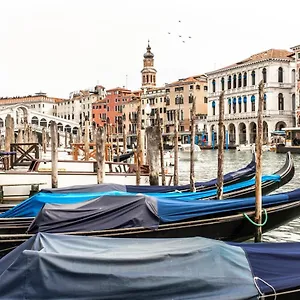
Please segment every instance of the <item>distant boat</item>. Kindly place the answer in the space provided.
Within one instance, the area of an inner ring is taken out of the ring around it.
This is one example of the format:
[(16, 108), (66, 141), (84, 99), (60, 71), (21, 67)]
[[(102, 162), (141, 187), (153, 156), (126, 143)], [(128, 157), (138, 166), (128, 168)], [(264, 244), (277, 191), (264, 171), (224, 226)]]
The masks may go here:
[[(178, 155), (180, 160), (190, 160), (190, 158), (191, 144), (181, 144), (179, 147)], [(194, 161), (196, 161), (200, 160), (200, 158), (201, 148), (197, 145), (195, 143), (194, 148)]]
[[(242, 144), (238, 146), (237, 146), (236, 150), (239, 151), (255, 151), (255, 144)], [(262, 151), (264, 152), (271, 151), (270, 148), (272, 148), (268, 145), (263, 145), (262, 147)]]

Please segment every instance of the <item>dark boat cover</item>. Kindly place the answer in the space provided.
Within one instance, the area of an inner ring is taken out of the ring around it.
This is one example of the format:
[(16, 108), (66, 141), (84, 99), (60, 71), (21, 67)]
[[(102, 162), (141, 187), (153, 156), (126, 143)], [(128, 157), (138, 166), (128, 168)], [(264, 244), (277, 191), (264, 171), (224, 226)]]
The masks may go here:
[[(48, 232), (70, 232), (89, 231), (127, 227), (135, 227), (139, 226), (147, 228), (154, 228), (159, 224), (177, 222), (194, 218), (224, 213), (246, 212), (255, 208), (255, 197), (232, 200), (227, 200), (185, 201), (163, 198), (156, 198), (148, 196), (142, 194), (134, 196), (118, 194), (114, 195), (105, 195), (89, 201), (78, 204), (45, 204), (37, 216), (33, 221), (28, 231), (30, 233), (35, 233), (39, 231)], [(276, 194), (263, 197), (263, 207), (265, 208), (294, 201), (300, 201), (300, 189), (287, 193)]]
[[(89, 201), (72, 204), (63, 205), (55, 204), (46, 204), (28, 229), (29, 232), (36, 232), (40, 231), (49, 232), (88, 231), (108, 229), (127, 228), (134, 227), (157, 228), (159, 224), (159, 220), (156, 214), (157, 208), (151, 205), (156, 201), (151, 201), (151, 197), (140, 194), (135, 196), (122, 196), (122, 198), (115, 196), (110, 196), (106, 195)], [(153, 202), (148, 207), (148, 202)]]
[[(60, 235), (39, 233), (28, 240), (0, 260), (0, 283), (1, 299), (11, 300), (32, 299), (54, 300), (59, 299), (98, 300), (114, 299), (119, 300), (128, 299), (159, 300), (200, 299), (206, 300), (215, 299), (226, 299), (230, 300), (255, 299), (262, 293), (267, 294), (273, 294), (286, 290), (293, 291), (299, 287), (300, 277), (300, 243), (228, 243), (199, 237), (175, 239), (145, 239), (92, 237)], [(255, 281), (260, 291), (255, 287)]]
[(200, 238), (170, 239), (129, 239), (84, 237), (44, 234), (40, 233), (30, 239), (0, 260), (0, 284), (1, 298), (6, 300), (33, 299), (53, 300), (60, 299), (104, 300), (111, 299), (175, 300), (184, 299), (227, 299), (231, 300), (254, 299), (259, 294), (254, 284), (250, 265), (242, 248), (226, 244), (222, 242)]
[[(114, 184), (111, 185), (107, 184), (102, 185), (93, 185), (88, 192), (86, 188), (83, 189), (75, 187), (71, 188), (65, 188), (63, 193), (50, 193), (42, 191), (17, 205), (11, 209), (1, 214), (0, 213), (0, 218), (19, 217), (35, 217), (38, 213), (45, 203), (60, 204), (66, 204), (77, 203), (97, 198), (97, 197), (105, 195), (113, 195), (118, 196), (129, 195), (134, 196), (138, 194), (134, 193), (129, 193), (124, 191), (125, 186)], [(217, 191), (215, 188), (207, 191), (193, 193), (189, 192), (151, 193), (146, 194), (159, 199), (185, 201), (191, 201), (203, 199), (215, 198)], [(223, 187), (224, 194), (250, 187), (254, 187), (256, 181), (252, 179), (247, 181)], [(262, 177), (262, 182), (273, 182), (280, 181), (280, 175), (267, 175)]]

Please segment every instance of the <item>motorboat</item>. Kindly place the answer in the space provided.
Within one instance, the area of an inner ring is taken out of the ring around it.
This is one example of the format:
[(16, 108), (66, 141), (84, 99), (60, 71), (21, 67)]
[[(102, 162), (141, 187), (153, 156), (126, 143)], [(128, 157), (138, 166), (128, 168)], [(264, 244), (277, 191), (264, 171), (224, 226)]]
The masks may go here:
[[(191, 146), (191, 144), (181, 144), (178, 149), (178, 156), (180, 160), (190, 160)], [(194, 144), (194, 161), (196, 161), (200, 160), (200, 154), (202, 150), (201, 149), (198, 145)]]

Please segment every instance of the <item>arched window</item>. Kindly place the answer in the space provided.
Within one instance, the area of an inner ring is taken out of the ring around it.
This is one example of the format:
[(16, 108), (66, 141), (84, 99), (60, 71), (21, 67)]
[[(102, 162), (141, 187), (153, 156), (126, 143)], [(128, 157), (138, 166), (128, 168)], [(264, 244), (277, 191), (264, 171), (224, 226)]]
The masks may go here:
[(221, 90), (224, 91), (225, 87), (224, 77), (222, 77), (221, 80)]
[(216, 111), (215, 110), (215, 106), (216, 104), (214, 100), (212, 103), (212, 114), (215, 115)]
[(263, 110), (266, 110), (267, 108), (267, 96), (268, 95), (264, 94), (264, 99), (263, 106)]
[(232, 80), (231, 76), (232, 75), (228, 76), (228, 89), (231, 89), (231, 80)]
[(153, 75), (153, 83), (157, 82), (156, 81), (156, 77), (157, 76)]
[(238, 97), (238, 103), (239, 113), (243, 112), (242, 111), (242, 98), (240, 97)]
[(149, 75), (146, 75), (146, 83), (149, 83)]
[(212, 81), (212, 91), (215, 92), (216, 92), (216, 83), (214, 78)]
[(247, 86), (247, 72), (244, 72), (243, 79), (243, 85), (244, 87)]
[(251, 84), (254, 85), (255, 85), (255, 71), (252, 71), (251, 76)]
[(266, 83), (267, 81), (267, 72), (266, 68), (263, 68), (262, 72), (263, 78), (263, 82)]
[(296, 76), (295, 75), (295, 69), (293, 69), (292, 72), (292, 84), (295, 83)]
[(283, 95), (284, 94), (280, 93), (278, 95), (278, 110), (284, 110), (284, 100)]
[(244, 112), (247, 112), (247, 98), (245, 95), (243, 99), (244, 107)]
[(238, 75), (238, 87), (240, 88), (242, 85), (242, 75), (240, 72)]
[(233, 77), (233, 88), (236, 88), (237, 86), (237, 81), (236, 74), (234, 74)]
[(254, 112), (255, 110), (255, 97), (253, 94), (251, 97), (251, 111)]
[(236, 99), (234, 96), (233, 101), (233, 113), (236, 113)]
[(278, 70), (278, 82), (282, 82), (281, 83), (283, 82), (283, 71), (282, 67), (279, 67)]
[(228, 102), (228, 113), (231, 114), (231, 100), (229, 97)]

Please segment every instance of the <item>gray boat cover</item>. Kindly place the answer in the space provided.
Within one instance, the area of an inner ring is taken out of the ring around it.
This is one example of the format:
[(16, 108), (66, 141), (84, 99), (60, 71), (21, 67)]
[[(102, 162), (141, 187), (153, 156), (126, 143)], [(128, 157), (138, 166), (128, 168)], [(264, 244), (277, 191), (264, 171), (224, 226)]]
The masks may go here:
[(152, 197), (141, 194), (135, 195), (126, 195), (121, 197), (113, 195), (105, 195), (88, 201), (63, 205), (46, 203), (32, 223), (27, 231), (31, 233), (36, 233), (40, 231), (45, 232), (55, 232), (57, 233), (83, 231), (93, 231), (109, 229), (140, 227), (155, 229), (159, 226), (159, 220), (157, 213), (156, 200)]
[(169, 239), (132, 239), (88, 237), (81, 237), (40, 233), (30, 239), (0, 260), (0, 298), (8, 300), (33, 299), (52, 300), (56, 299), (113, 300), (136, 299), (151, 300), (155, 299), (164, 300), (200, 299), (204, 300), (219, 299), (235, 300), (248, 299), (256, 299), (258, 293), (253, 282), (253, 277), (245, 253), (242, 248), (229, 245), (223, 242), (201, 238)]

